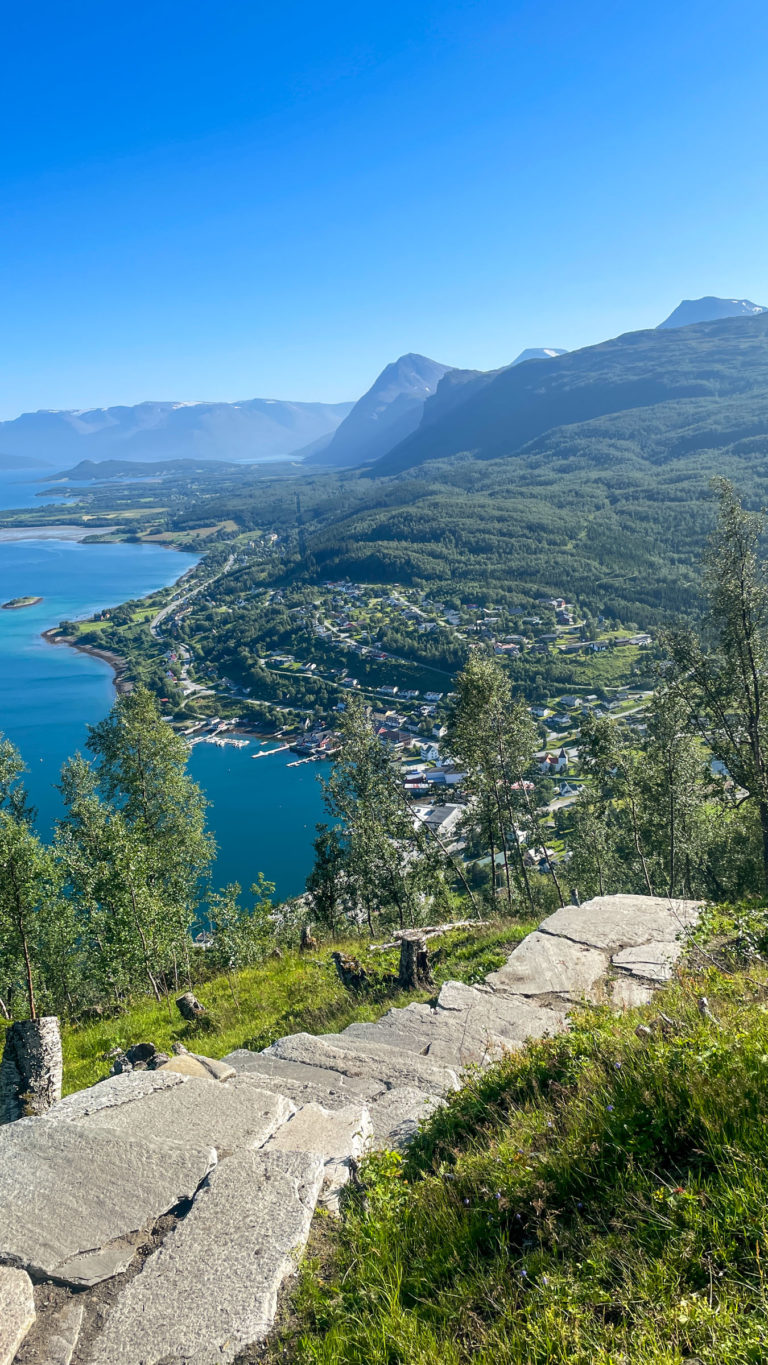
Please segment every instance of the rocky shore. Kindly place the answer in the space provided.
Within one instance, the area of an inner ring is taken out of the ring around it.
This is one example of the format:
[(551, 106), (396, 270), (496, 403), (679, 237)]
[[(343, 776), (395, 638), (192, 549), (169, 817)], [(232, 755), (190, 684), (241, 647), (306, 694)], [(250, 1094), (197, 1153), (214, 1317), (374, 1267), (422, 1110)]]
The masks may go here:
[(78, 642), (65, 635), (58, 626), (42, 632), (42, 636), (49, 645), (65, 645), (75, 650), (105, 661), (112, 668), (114, 675), (114, 683), (117, 694), (121, 695), (131, 691), (133, 686), (128, 677), (129, 664), (127, 659), (113, 650)]

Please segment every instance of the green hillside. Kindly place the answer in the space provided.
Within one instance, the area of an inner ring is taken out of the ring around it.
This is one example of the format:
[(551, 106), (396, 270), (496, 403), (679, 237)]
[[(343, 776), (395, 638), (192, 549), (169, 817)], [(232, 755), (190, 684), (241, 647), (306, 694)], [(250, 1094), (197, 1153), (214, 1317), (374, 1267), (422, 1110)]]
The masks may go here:
[(440, 392), (426, 404), (422, 427), (374, 466), (375, 474), (393, 474), (433, 459), (468, 451), (485, 458), (511, 454), (551, 429), (675, 401), (699, 400), (715, 416), (723, 400), (737, 400), (738, 424), (750, 426), (752, 400), (768, 388), (768, 313), (751, 318), (729, 318), (670, 330), (634, 332), (579, 351), (506, 369), (481, 387), (475, 379), (467, 385), (468, 398), (432, 421), (430, 407), (442, 403)]

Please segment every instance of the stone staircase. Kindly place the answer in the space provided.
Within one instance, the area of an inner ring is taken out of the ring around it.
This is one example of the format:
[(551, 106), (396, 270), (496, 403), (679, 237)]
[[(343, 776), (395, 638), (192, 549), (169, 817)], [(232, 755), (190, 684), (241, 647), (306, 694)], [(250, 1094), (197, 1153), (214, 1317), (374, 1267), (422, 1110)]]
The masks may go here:
[(222, 1365), (265, 1338), (273, 1324), (281, 1285), (294, 1272), (318, 1204), (335, 1211), (353, 1161), (373, 1147), (402, 1146), (459, 1081), (466, 1065), (484, 1065), (529, 1040), (564, 1030), (572, 1004), (586, 1000), (622, 1009), (646, 1002), (671, 973), (683, 947), (678, 936), (698, 919), (697, 903), (635, 896), (610, 896), (558, 910), (514, 950), (503, 967), (477, 986), (446, 982), (434, 1007), (418, 1004), (391, 1010), (377, 1022), (353, 1024), (339, 1034), (287, 1036), (258, 1054), (240, 1049), (200, 1076), (180, 1058), (180, 1070), (136, 1071), (113, 1077), (57, 1103), (43, 1118), (21, 1119), (0, 1129), (0, 1365)]

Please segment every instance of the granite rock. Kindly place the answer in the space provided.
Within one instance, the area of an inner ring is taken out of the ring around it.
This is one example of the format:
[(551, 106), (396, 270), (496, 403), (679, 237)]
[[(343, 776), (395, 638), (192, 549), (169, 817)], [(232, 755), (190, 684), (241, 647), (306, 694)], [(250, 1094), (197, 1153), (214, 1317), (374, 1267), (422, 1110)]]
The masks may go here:
[(220, 1157), (242, 1147), (260, 1148), (296, 1110), (294, 1104), (287, 1098), (236, 1078), (224, 1086), (211, 1079), (189, 1079), (186, 1084), (159, 1091), (115, 1109), (106, 1109), (79, 1121), (93, 1130), (103, 1129), (150, 1142), (175, 1142), (190, 1146), (215, 1147)]
[(277, 1151), (240, 1151), (218, 1166), (196, 1198), (191, 1209), (117, 1298), (104, 1328), (85, 1355), (85, 1365), (215, 1365), (228, 1365), (246, 1346), (260, 1342), (272, 1328), (280, 1286), (294, 1271), (296, 1260), (305, 1243), (324, 1176), (324, 1161), (312, 1153)]
[(52, 1107), (45, 1115), (46, 1121), (70, 1121), (140, 1099), (153, 1093), (187, 1083), (187, 1079), (179, 1074), (158, 1072), (146, 1070), (129, 1072), (110, 1077), (90, 1087), (67, 1096)]
[(119, 1273), (129, 1265), (136, 1247), (131, 1235), (153, 1223), (180, 1201), (191, 1197), (217, 1160), (211, 1146), (140, 1140), (105, 1127), (94, 1132), (85, 1122), (55, 1123), (45, 1119), (23, 1119), (0, 1130), (0, 1262), (18, 1266), (42, 1278), (48, 1278), (77, 1287), (88, 1286)]
[(654, 941), (673, 943), (679, 934), (697, 922), (701, 907), (699, 902), (637, 895), (613, 895), (594, 898), (578, 907), (568, 906), (558, 910), (542, 922), (541, 931), (612, 952)]
[(11, 1365), (22, 1342), (36, 1320), (32, 1283), (27, 1273), (23, 1270), (0, 1265), (0, 1365)]
[(556, 995), (571, 1002), (577, 1002), (583, 999), (598, 1001), (603, 997), (602, 987), (608, 965), (608, 956), (604, 951), (561, 937), (535, 931), (522, 940), (501, 968), (489, 974), (485, 981), (495, 990), (525, 996)]
[(325, 1163), (323, 1190), (319, 1202), (331, 1211), (338, 1212), (340, 1192), (350, 1179), (351, 1160), (358, 1160), (373, 1137), (373, 1128), (368, 1110), (364, 1107), (351, 1105), (343, 1109), (332, 1111), (313, 1103), (302, 1107), (276, 1134), (268, 1143), (267, 1150), (312, 1152), (322, 1157)]

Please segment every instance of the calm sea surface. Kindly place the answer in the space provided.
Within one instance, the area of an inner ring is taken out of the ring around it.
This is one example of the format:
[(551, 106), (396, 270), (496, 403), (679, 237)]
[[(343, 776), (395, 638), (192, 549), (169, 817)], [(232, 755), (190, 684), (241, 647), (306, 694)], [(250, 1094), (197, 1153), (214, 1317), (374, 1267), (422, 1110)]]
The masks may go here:
[[(17, 611), (0, 611), (0, 728), (20, 749), (28, 768), (28, 784), (44, 830), (48, 831), (61, 806), (54, 785), (65, 757), (84, 747), (88, 726), (102, 718), (115, 700), (111, 669), (103, 662), (63, 646), (49, 646), (40, 633), (63, 619), (87, 616), (94, 611), (172, 584), (196, 559), (162, 547), (129, 545), (87, 546), (71, 542), (30, 540), (0, 544), (0, 602), (21, 595), (41, 595), (43, 603)], [(314, 825), (324, 817), (315, 764), (289, 769), (290, 751), (251, 759), (265, 747), (256, 742), (241, 750), (199, 744), (191, 751), (190, 770), (211, 803), (209, 822), (220, 848), (214, 876), (219, 883), (237, 880), (247, 889), (261, 871), (276, 884), (278, 896), (299, 894), (311, 865)], [(33, 505), (35, 485), (9, 487), (11, 476), (0, 474), (0, 506)]]

